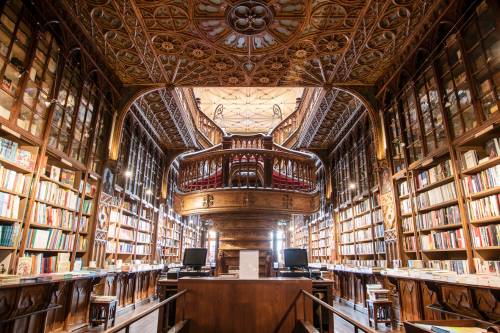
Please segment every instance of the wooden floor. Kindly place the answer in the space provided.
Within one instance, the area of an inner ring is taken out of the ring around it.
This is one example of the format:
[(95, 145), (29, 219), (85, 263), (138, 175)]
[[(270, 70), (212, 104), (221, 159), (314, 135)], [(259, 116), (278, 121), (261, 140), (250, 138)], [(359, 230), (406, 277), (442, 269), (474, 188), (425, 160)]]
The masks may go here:
[[(155, 311), (132, 325), (130, 329), (130, 333), (145, 333), (156, 332), (157, 328), (158, 311)], [(342, 303), (334, 302), (334, 307), (338, 310), (359, 322), (367, 326), (368, 326), (368, 322), (367, 315), (353, 309), (352, 307)], [(353, 326), (336, 315), (334, 321), (334, 327), (335, 333), (353, 333), (354, 331)], [(156, 303), (148, 303), (138, 306), (134, 311), (128, 311), (117, 317), (117, 324), (129, 318), (136, 313), (142, 312)], [(404, 328), (392, 329), (381, 324), (377, 326), (379, 332), (388, 333), (404, 333)], [(103, 332), (103, 324), (99, 327), (85, 331), (90, 333)], [(125, 332), (123, 329), (120, 333)]]
[[(367, 326), (369, 325), (368, 321), (367, 314), (361, 312), (353, 309), (352, 306), (345, 305), (344, 303), (334, 302), (333, 306), (336, 309), (347, 315), (357, 321)], [(335, 315), (334, 322), (334, 329), (336, 333), (353, 333), (353, 326), (339, 317)], [(394, 329), (389, 326), (388, 328), (383, 324), (378, 324), (378, 332), (391, 333), (400, 333), (405, 332), (403, 328)]]

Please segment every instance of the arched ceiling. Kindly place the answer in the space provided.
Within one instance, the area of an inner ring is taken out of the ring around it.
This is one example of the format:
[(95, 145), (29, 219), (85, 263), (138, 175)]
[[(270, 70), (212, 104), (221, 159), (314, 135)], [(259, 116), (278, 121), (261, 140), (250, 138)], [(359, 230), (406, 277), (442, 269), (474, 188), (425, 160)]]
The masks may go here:
[(124, 84), (167, 84), (177, 86), (317, 86), (341, 84), (372, 85), (426, 29), (428, 22), (443, 4), (444, 0), (213, 0), (165, 0), (161, 1), (139, 0), (60, 0), (90, 38), (94, 40), (110, 68), (114, 69)]
[(252, 134), (261, 133), (266, 134), (275, 126), (288, 116), (296, 109), (297, 99), (302, 97), (305, 88), (290, 87), (198, 87), (194, 87), (193, 91), (202, 112), (212, 119), (226, 132), (232, 134)]

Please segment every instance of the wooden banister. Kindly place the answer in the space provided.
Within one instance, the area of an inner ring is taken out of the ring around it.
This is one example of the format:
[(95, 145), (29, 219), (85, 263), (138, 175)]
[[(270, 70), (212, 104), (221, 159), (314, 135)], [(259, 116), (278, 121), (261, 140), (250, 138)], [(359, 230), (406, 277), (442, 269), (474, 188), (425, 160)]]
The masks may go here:
[[(162, 308), (171, 302), (177, 299), (189, 290), (185, 289), (168, 298), (156, 304), (152, 307), (144, 310), (128, 319), (105, 331), (105, 333), (115, 333), (124, 330), (128, 333), (131, 325), (141, 319), (145, 317), (155, 311)], [(183, 328), (186, 323), (182, 325)], [(174, 332), (180, 332), (179, 330)], [(161, 332), (160, 328), (158, 331)]]

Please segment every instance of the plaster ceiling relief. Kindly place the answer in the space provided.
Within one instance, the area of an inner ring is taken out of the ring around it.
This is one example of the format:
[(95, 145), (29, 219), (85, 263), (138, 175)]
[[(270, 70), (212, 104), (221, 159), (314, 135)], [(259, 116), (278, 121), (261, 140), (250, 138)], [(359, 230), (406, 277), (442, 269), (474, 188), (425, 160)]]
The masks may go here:
[(348, 0), (126, 0), (58, 0), (64, 4), (101, 51), (110, 68), (114, 70), (124, 84), (168, 84), (176, 86), (320, 86), (335, 84), (373, 84), (408, 45), (424, 26), (426, 21), (446, 0)]
[(267, 133), (295, 110), (297, 98), (301, 98), (304, 92), (304, 88), (288, 87), (275, 87), (271, 88), (253, 87), (234, 88), (230, 87), (221, 87), (215, 88), (197, 87), (192, 89), (195, 97), (199, 102), (199, 106), (202, 111), (228, 133), (235, 134), (244, 134)]

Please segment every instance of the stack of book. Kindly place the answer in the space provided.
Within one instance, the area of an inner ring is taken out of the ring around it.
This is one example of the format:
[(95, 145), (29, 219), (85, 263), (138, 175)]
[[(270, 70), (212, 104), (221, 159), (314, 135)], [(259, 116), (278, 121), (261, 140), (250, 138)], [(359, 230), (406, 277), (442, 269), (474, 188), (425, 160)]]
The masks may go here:
[(454, 182), (451, 182), (425, 192), (419, 194), (416, 199), (418, 208), (422, 209), (451, 200), (455, 200), (457, 198), (455, 188)]
[(74, 212), (63, 209), (57, 208), (47, 205), (43, 203), (35, 202), (33, 207), (31, 221), (33, 223), (73, 230), (71, 231), (76, 231), (76, 218)]
[(432, 228), (441, 226), (446, 225), (451, 225), (460, 224), (461, 220), (460, 216), (460, 212), (458, 206), (454, 205), (449, 207), (443, 208), (425, 213), (419, 214), (417, 217), (417, 226), (419, 230)]
[(477, 150), (469, 150), (463, 154), (463, 166), (465, 169), (469, 169), (481, 164), (485, 163), (496, 157), (500, 156), (500, 138), (494, 138), (487, 141), (485, 145), (486, 157), (480, 159)]
[(15, 142), (5, 138), (0, 137), (0, 157), (24, 168), (32, 171), (34, 167), (35, 163), (36, 154), (28, 150), (26, 147), (20, 146)]
[(476, 248), (485, 247), (500, 246), (500, 224), (492, 224), (485, 226), (478, 226), (480, 227), (472, 226), (472, 234), (473, 242)]
[(500, 194), (496, 194), (498, 195), (493, 195), (476, 200), (474, 200), (469, 202), (469, 213), (471, 222), (482, 219), (496, 217), (500, 216)]
[(465, 193), (467, 195), (477, 193), (500, 186), (500, 164), (495, 166), (484, 170), (479, 173), (472, 175), (464, 175), (463, 182)]
[(415, 251), (416, 249), (416, 240), (415, 236), (408, 236), (404, 237), (404, 250), (407, 251)]
[(442, 250), (451, 249), (461, 249), (465, 248), (465, 241), (462, 227), (461, 229), (439, 232), (432, 232), (427, 235), (420, 235), (421, 246), (423, 250), (429, 250), (444, 249)]
[(25, 175), (6, 168), (0, 164), (0, 188), (19, 193), (24, 193), (25, 184), (26, 184), (29, 177)]
[(0, 246), (8, 247), (17, 246), (16, 241), (18, 238), (20, 230), (20, 226), (16, 223), (17, 224), (4, 225), (0, 225)]
[(28, 232), (27, 246), (32, 249), (51, 250), (72, 251), (74, 243), (75, 235), (65, 234), (61, 230), (57, 229), (44, 230), (36, 229), (30, 229)]
[(19, 196), (6, 193), (0, 191), (0, 217), (11, 219), (20, 219), (19, 210), (21, 199)]
[(452, 176), (453, 176), (453, 171), (451, 167), (451, 160), (446, 160), (431, 168), (427, 170), (419, 172), (416, 178), (415, 177), (416, 188), (419, 189)]
[(79, 198), (77, 194), (72, 191), (67, 189), (61, 188), (55, 183), (48, 181), (41, 181), (38, 187), (36, 197), (39, 200), (50, 203), (56, 205), (64, 207), (71, 210), (77, 210), (79, 202)]

